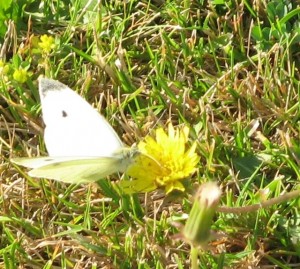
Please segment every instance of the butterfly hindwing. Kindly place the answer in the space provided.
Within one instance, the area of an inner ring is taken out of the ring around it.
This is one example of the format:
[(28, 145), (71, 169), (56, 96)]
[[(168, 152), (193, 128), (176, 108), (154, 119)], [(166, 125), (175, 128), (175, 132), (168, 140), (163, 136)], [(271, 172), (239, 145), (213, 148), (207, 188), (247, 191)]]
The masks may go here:
[(103, 178), (111, 174), (118, 172), (122, 170), (121, 164), (119, 158), (111, 157), (99, 157), (97, 158), (79, 159), (71, 160), (60, 162), (55, 162), (42, 166), (36, 168), (30, 171), (29, 175), (34, 177), (52, 179), (63, 182), (68, 183), (77, 183), (75, 184), (93, 182)]
[(33, 168), (32, 169), (47, 165), (51, 164), (51, 163), (67, 161), (68, 160), (72, 160), (75, 158), (73, 157), (54, 157), (56, 158), (50, 157), (35, 157), (33, 158), (15, 158), (11, 159), (12, 162), (19, 165), (29, 168)]

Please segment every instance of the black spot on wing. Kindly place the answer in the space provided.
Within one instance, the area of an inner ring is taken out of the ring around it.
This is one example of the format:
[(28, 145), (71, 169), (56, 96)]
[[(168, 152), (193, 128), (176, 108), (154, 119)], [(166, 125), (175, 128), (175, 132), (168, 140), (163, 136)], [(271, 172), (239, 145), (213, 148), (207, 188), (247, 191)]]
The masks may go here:
[(63, 164), (61, 163), (53, 163), (52, 166), (57, 167), (61, 166)]

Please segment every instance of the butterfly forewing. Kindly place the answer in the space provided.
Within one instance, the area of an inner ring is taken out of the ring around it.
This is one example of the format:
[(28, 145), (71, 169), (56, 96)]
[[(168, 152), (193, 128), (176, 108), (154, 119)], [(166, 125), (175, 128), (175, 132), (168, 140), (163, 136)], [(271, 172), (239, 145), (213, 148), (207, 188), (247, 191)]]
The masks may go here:
[(48, 153), (52, 156), (110, 156), (123, 145), (117, 134), (104, 117), (97, 112), (90, 104), (74, 91), (67, 86), (58, 81), (50, 79), (43, 78), (39, 80), (39, 89), (42, 108), (43, 119), (46, 126), (44, 133), (44, 138)]

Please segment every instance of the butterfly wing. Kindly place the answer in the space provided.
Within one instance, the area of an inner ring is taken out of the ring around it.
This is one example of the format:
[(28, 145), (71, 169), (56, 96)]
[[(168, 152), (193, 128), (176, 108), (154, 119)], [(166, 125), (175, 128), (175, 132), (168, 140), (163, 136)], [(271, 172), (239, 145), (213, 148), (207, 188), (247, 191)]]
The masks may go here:
[(118, 172), (125, 172), (134, 159), (139, 153), (135, 150), (128, 150), (124, 149), (126, 151), (122, 151), (110, 157), (52, 157), (30, 158), (18, 158), (12, 159), (12, 162), (29, 168), (33, 168), (28, 174), (33, 177), (52, 179), (67, 183), (86, 183), (96, 181), (109, 175)]
[(116, 133), (106, 120), (87, 102), (75, 92), (65, 85), (55, 80), (44, 78), (39, 79), (39, 89), (43, 114), (43, 118), (46, 126), (44, 136), (45, 143), (50, 156), (112, 156), (115, 151), (123, 147), (123, 145)]
[(63, 182), (68, 183), (76, 183), (76, 184), (92, 182), (99, 180), (109, 175), (123, 170), (122, 164), (122, 160), (118, 158), (112, 157), (99, 157), (94, 159), (89, 159), (73, 160), (61, 162), (56, 162), (43, 166), (38, 167), (30, 171), (29, 175), (34, 177), (52, 179)]
[[(53, 163), (58, 161), (56, 157), (56, 159), (54, 159), (51, 157), (38, 157), (36, 158), (15, 158), (11, 159), (11, 162), (28, 168), (37, 168), (41, 166), (45, 166), (45, 165)], [(63, 161), (66, 159), (63, 157), (61, 157), (61, 161)]]
[(15, 164), (23, 166), (28, 168), (32, 168), (32, 169), (48, 165), (55, 163), (58, 163), (72, 161), (78, 159), (78, 160), (87, 159), (93, 159), (96, 157), (72, 157), (74, 156), (66, 157), (52, 157), (48, 156), (50, 157), (45, 157), (25, 158), (15, 158), (11, 159), (11, 162), (15, 163)]

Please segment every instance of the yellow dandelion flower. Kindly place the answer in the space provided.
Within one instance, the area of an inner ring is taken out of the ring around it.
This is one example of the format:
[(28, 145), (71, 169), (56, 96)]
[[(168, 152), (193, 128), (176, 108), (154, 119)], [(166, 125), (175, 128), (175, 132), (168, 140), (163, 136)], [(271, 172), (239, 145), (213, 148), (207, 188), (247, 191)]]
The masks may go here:
[(51, 36), (46, 35), (42, 35), (40, 38), (41, 42), (38, 43), (38, 45), (42, 50), (44, 53), (49, 54), (55, 47), (54, 38)]
[(186, 144), (188, 142), (189, 128), (187, 127), (178, 129), (174, 129), (173, 125), (169, 123), (167, 135), (162, 128), (157, 129), (155, 133), (155, 139), (148, 135), (144, 141), (140, 142), (138, 146), (141, 153), (137, 158), (134, 164), (128, 169), (127, 174), (133, 179), (130, 181), (121, 181), (121, 187), (126, 193), (143, 192), (147, 192), (161, 187), (165, 188), (166, 193), (169, 193), (174, 190), (184, 191), (185, 189), (181, 181), (191, 175), (196, 171), (196, 166), (200, 158), (195, 152), (196, 146), (195, 142), (188, 150)]

